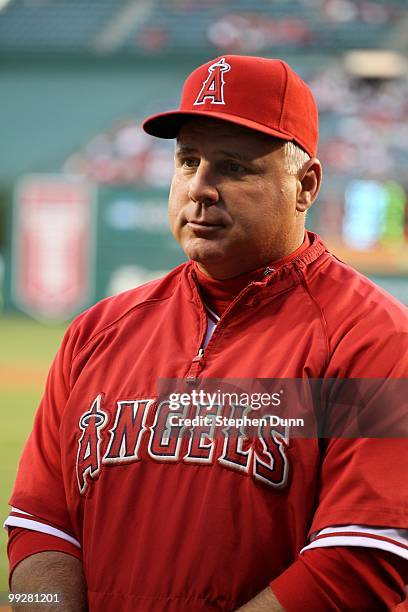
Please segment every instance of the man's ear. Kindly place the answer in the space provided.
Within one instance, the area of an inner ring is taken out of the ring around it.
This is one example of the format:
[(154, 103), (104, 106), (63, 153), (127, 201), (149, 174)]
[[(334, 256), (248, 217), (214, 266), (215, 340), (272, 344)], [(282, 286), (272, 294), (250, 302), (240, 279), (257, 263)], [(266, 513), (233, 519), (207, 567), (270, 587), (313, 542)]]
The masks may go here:
[(308, 162), (307, 161), (299, 172), (298, 177), (296, 210), (302, 213), (306, 212), (311, 207), (319, 192), (322, 179), (322, 167), (320, 161), (316, 158), (311, 158)]

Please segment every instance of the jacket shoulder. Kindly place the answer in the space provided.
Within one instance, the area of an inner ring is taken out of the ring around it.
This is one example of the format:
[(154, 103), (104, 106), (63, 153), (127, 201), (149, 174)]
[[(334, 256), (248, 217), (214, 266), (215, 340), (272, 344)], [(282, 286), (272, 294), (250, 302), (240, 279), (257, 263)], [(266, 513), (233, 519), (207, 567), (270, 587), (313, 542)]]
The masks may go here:
[(408, 371), (402, 355), (408, 353), (408, 309), (385, 291), (356, 270), (326, 252), (320, 259), (315, 261), (305, 279), (309, 291), (319, 308), (322, 321), (326, 331), (328, 354), (326, 374), (331, 377), (350, 378), (399, 378), (408, 376)]
[(147, 305), (161, 302), (170, 298), (176, 290), (180, 282), (183, 272), (188, 264), (185, 263), (177, 267), (161, 278), (153, 280), (140, 286), (103, 299), (76, 317), (69, 327), (67, 333), (70, 337), (73, 344), (73, 354), (77, 354), (88, 342), (100, 333), (121, 322), (135, 311)]
[(332, 321), (337, 326), (342, 323), (352, 325), (362, 319), (368, 318), (374, 326), (380, 324), (391, 329), (408, 332), (408, 309), (399, 301), (364, 275), (340, 260), (330, 253), (326, 252), (322, 257), (322, 261), (316, 260), (312, 266), (308, 278), (308, 283), (311, 291), (327, 317), (328, 322)]
[(326, 374), (331, 377), (350, 378), (399, 378), (408, 376), (408, 371), (402, 356), (408, 353), (408, 309), (388, 293), (350, 266), (342, 262), (327, 251), (312, 264), (305, 275), (305, 283), (318, 308), (326, 332), (328, 355)]

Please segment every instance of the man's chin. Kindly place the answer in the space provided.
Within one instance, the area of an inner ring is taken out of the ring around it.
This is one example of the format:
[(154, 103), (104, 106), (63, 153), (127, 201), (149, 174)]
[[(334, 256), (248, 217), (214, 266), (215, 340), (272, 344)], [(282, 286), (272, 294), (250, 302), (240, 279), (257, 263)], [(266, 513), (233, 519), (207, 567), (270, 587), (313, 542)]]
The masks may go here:
[(198, 253), (196, 252), (190, 256), (188, 254), (189, 259), (196, 262), (200, 271), (211, 278), (219, 280), (230, 277), (232, 275), (229, 270), (230, 266), (229, 260), (225, 258), (225, 253), (215, 252), (217, 251), (209, 252), (204, 253)]
[(214, 241), (198, 238), (189, 241), (183, 246), (183, 250), (188, 258), (204, 266), (207, 264), (215, 264), (225, 260), (227, 254), (221, 245), (215, 243)]

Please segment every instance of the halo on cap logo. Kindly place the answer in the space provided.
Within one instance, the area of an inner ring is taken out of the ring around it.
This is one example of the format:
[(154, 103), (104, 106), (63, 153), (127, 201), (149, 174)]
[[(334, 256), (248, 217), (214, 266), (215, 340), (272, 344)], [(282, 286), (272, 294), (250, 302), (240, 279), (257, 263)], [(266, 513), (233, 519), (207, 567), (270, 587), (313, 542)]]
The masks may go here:
[(203, 83), (202, 87), (193, 105), (201, 105), (205, 103), (205, 100), (209, 100), (213, 104), (225, 104), (224, 97), (224, 73), (231, 70), (231, 66), (226, 62), (225, 58), (223, 58), (208, 67), (208, 77)]

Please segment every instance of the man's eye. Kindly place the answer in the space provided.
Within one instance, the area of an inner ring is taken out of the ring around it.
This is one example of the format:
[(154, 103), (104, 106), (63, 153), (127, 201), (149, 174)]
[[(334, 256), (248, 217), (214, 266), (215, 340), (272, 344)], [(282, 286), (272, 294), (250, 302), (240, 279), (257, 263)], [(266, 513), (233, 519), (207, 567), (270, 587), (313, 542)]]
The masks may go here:
[(194, 158), (184, 158), (182, 161), (182, 163), (183, 167), (190, 168), (194, 168), (198, 167), (199, 163), (199, 160)]
[(245, 172), (246, 170), (243, 165), (238, 162), (231, 160), (225, 163), (226, 170), (232, 174), (241, 174)]

